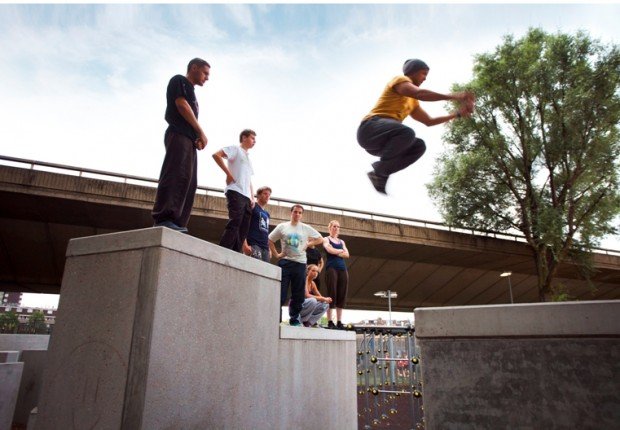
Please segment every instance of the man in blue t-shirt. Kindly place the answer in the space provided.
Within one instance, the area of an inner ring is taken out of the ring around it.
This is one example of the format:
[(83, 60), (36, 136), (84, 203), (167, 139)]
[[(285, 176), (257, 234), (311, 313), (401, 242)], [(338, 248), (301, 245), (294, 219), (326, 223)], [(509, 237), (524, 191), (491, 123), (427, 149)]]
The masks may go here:
[(251, 217), (250, 226), (247, 237), (243, 245), (243, 251), (246, 255), (250, 255), (254, 258), (261, 259), (262, 261), (269, 262), (271, 256), (269, 248), (269, 243), (268, 239), (270, 214), (265, 209), (270, 197), (272, 191), (270, 187), (265, 186), (258, 189), (256, 195), (256, 203), (253, 208)]
[(197, 184), (197, 150), (202, 150), (207, 144), (207, 138), (198, 122), (199, 107), (194, 90), (195, 85), (203, 86), (210, 76), (210, 64), (199, 58), (194, 58), (188, 63), (186, 76), (176, 75), (169, 82), (166, 93), (167, 105), (165, 113), (165, 119), (169, 125), (165, 133), (164, 141), (166, 152), (160, 175), (156, 198), (152, 214), (156, 226), (162, 226), (187, 233), (187, 226), (193, 205)]

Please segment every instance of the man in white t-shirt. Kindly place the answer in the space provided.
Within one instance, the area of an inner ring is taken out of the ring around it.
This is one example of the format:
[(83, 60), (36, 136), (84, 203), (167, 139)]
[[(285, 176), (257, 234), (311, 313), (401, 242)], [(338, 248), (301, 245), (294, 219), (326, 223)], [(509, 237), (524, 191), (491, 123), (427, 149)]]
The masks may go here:
[(226, 146), (212, 155), (214, 160), (226, 175), (226, 186), (225, 191), (229, 216), (229, 220), (220, 240), (220, 245), (238, 252), (242, 252), (242, 246), (248, 234), (253, 207), (255, 203), (251, 178), (253, 171), (248, 152), (256, 143), (256, 134), (253, 130), (245, 129), (240, 134), (240, 146)]
[[(306, 248), (310, 245), (317, 245), (322, 243), (322, 235), (312, 227), (301, 222), (304, 208), (296, 203), (291, 209), (291, 216), (290, 221), (279, 224), (269, 235), (269, 245), (272, 255), (278, 259), (278, 266), (282, 268), (281, 287), (281, 307), (285, 304), (287, 298), (289, 285), (291, 290), (291, 299), (289, 308), (290, 326), (301, 326), (299, 315), (305, 299), (306, 261)], [(279, 240), (281, 244), (281, 252), (277, 251), (275, 244)], [(280, 312), (280, 321), (282, 317)]]

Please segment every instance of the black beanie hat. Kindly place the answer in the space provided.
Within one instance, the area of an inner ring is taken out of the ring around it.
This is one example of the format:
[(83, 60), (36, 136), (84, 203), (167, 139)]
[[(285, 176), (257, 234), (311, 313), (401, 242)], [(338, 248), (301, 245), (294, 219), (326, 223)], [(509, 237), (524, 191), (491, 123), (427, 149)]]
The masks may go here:
[(406, 60), (403, 66), (403, 72), (406, 76), (407, 75), (414, 73), (420, 70), (425, 69), (429, 70), (430, 69), (427, 64), (423, 61), (419, 59), (409, 59), (407, 60)]

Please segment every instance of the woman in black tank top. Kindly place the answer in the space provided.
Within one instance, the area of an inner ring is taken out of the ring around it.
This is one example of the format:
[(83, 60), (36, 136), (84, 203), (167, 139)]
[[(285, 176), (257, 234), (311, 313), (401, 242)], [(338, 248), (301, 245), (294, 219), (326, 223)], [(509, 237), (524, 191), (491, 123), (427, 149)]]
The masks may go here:
[[(339, 238), (340, 225), (338, 221), (333, 220), (328, 224), (329, 236), (324, 239), (323, 246), (327, 254), (326, 273), (325, 278), (329, 297), (331, 297), (332, 301), (327, 312), (328, 324), (328, 328), (344, 329), (342, 322), (342, 311), (346, 307), (346, 303), (348, 284), (348, 272), (344, 258), (349, 258), (349, 253), (344, 241)], [(332, 309), (336, 309), (337, 324), (334, 324), (332, 317)]]

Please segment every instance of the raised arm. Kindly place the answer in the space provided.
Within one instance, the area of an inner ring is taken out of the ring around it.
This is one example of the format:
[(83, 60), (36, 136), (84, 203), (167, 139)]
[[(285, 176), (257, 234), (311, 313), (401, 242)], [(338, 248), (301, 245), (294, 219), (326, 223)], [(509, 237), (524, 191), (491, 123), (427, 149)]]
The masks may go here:
[(461, 102), (465, 102), (469, 100), (473, 100), (473, 93), (467, 92), (463, 92), (443, 94), (426, 89), (422, 89), (410, 82), (401, 82), (393, 87), (395, 92), (400, 95), (414, 98), (421, 101), (427, 101), (431, 102), (436, 101), (442, 101), (457, 100)]
[(432, 126), (444, 123), (457, 118), (470, 116), (472, 114), (465, 108), (461, 108), (456, 112), (448, 115), (436, 117), (430, 117), (426, 111), (419, 105), (410, 115), (413, 119), (422, 123), (429, 127)]
[(213, 154), (213, 158), (217, 164), (222, 170), (226, 175), (226, 184), (228, 185), (236, 181), (224, 160), (227, 156), (223, 150), (219, 150)]
[(322, 244), (324, 239), (320, 236), (313, 238), (309, 238), (307, 242), (307, 246), (316, 246)]

